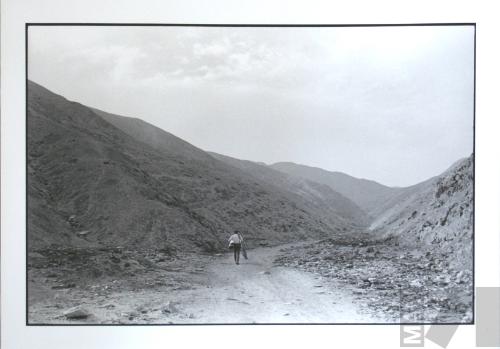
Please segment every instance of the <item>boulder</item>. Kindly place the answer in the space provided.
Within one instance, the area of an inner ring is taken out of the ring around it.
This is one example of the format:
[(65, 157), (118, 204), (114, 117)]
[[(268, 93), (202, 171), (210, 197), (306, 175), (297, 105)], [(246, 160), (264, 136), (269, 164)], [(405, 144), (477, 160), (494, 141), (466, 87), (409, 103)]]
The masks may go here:
[(69, 309), (64, 312), (63, 315), (68, 319), (84, 319), (88, 318), (91, 314), (85, 309), (81, 307), (77, 306)]
[(461, 271), (457, 273), (455, 280), (456, 283), (465, 283), (467, 280), (467, 276), (465, 272), (463, 271)]

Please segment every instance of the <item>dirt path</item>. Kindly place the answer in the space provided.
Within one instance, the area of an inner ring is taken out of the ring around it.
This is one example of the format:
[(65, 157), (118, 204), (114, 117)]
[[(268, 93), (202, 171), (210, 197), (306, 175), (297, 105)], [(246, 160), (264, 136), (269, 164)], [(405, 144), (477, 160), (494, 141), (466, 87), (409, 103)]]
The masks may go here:
[(172, 300), (181, 304), (184, 312), (191, 314), (186, 318), (182, 319), (181, 323), (325, 323), (358, 322), (377, 322), (382, 320), (371, 315), (356, 304), (349, 291), (336, 283), (308, 273), (288, 268), (273, 266), (273, 260), (283, 246), (270, 248), (261, 248), (250, 251), (248, 261), (241, 258), (240, 265), (235, 265), (231, 254), (226, 254), (212, 261), (206, 268), (207, 283), (205, 288), (177, 292), (171, 295)]
[[(362, 323), (385, 322), (383, 318), (372, 315), (374, 310), (369, 310), (364, 302), (352, 295), (352, 288), (335, 280), (323, 278), (314, 274), (288, 267), (278, 267), (273, 265), (273, 261), (285, 247), (298, 246), (289, 244), (276, 247), (260, 248), (248, 251), (249, 260), (241, 258), (240, 265), (235, 265), (231, 253), (215, 256), (201, 255), (189, 260), (190, 266), (183, 266), (170, 274), (155, 274), (154, 279), (148, 273), (140, 276), (145, 283), (156, 280), (165, 280), (175, 275), (180, 282), (177, 287), (158, 286), (152, 287), (139, 287), (127, 290), (121, 287), (113, 288), (113, 283), (90, 286), (87, 291), (79, 288), (56, 290), (50, 289), (51, 283), (39, 281), (33, 284), (33, 298), (30, 314), (30, 323), (128, 323), (159, 324), (249, 323)], [(87, 319), (67, 320), (63, 314), (65, 310), (75, 306), (82, 307), (91, 314)], [(129, 284), (131, 280), (120, 280)]]

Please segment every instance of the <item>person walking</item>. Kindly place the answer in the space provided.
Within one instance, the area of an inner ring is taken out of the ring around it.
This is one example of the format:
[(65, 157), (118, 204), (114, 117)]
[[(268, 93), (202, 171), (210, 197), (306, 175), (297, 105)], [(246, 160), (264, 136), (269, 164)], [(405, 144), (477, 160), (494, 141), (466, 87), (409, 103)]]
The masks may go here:
[(239, 232), (235, 230), (234, 234), (231, 235), (229, 239), (229, 247), (232, 247), (234, 251), (234, 259), (236, 264), (239, 265), (239, 261), (241, 246), (243, 242), (243, 238)]

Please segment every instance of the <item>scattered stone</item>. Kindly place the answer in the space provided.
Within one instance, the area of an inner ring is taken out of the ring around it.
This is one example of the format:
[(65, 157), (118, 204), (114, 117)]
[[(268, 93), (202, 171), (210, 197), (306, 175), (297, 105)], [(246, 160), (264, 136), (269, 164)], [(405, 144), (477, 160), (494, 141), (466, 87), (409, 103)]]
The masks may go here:
[[(381, 243), (370, 242), (363, 250), (357, 241), (350, 241), (348, 236), (343, 242), (336, 238), (322, 240), (320, 244), (312, 244), (299, 249), (295, 248), (285, 249), (286, 256), (279, 256), (274, 263), (278, 266), (293, 267), (316, 275), (316, 279), (320, 276), (327, 279), (333, 279), (341, 283), (354, 286), (353, 295), (361, 300), (372, 310), (378, 313), (382, 312), (397, 323), (402, 315), (409, 322), (460, 322), (472, 305), (471, 270), (465, 270), (461, 273), (451, 269), (452, 264), (448, 258), (451, 252), (415, 250), (404, 245), (395, 246), (393, 240)], [(312, 256), (320, 258), (316, 261), (311, 260)], [(368, 256), (366, 252), (371, 251), (370, 246), (374, 251)]]
[(41, 254), (37, 252), (30, 252), (29, 254), (29, 258), (32, 259), (44, 259), (45, 257)]
[(417, 280), (413, 280), (410, 282), (410, 286), (415, 287), (422, 287), (422, 284), (420, 280), (416, 279)]
[(465, 272), (463, 271), (459, 271), (461, 272), (458, 272), (455, 278), (455, 282), (458, 284), (465, 283), (467, 280), (467, 276)]
[(162, 307), (162, 312), (165, 313), (177, 313), (179, 311), (177, 307), (175, 306), (173, 302), (169, 301)]
[(68, 283), (70, 284), (57, 285), (50, 287), (53, 289), (65, 289), (72, 288), (76, 287), (76, 284), (74, 283)]
[(71, 308), (64, 312), (63, 315), (68, 319), (85, 319), (89, 317), (91, 315), (90, 314), (86, 309), (76, 306), (78, 307)]

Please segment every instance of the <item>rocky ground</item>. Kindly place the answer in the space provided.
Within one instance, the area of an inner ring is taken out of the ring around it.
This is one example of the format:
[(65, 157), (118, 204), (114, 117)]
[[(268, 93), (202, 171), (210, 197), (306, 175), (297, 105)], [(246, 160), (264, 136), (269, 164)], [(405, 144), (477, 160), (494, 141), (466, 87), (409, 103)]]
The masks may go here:
[(360, 323), (437, 322), (441, 323), (470, 322), (472, 318), (472, 275), (470, 271), (458, 270), (449, 267), (448, 256), (428, 250), (410, 250), (391, 241), (370, 242), (365, 236), (353, 235), (320, 241), (258, 248), (249, 251), (249, 258), (236, 267), (230, 253), (194, 254), (174, 252), (166, 250), (86, 249), (46, 249), (29, 252), (28, 277), (29, 324), (70, 323), (105, 324), (234, 323), (328, 323), (351, 322)]
[(352, 287), (318, 275), (293, 268), (273, 265), (281, 249), (293, 246), (298, 248), (301, 244), (275, 246), (248, 250), (249, 260), (242, 259), (240, 265), (235, 265), (231, 253), (218, 254), (174, 255), (167, 253), (137, 252), (121, 250), (45, 250), (31, 253), (29, 272), (29, 308), (28, 319), (30, 324), (191, 324), (216, 323), (361, 323), (388, 322), (384, 313), (377, 314), (362, 301), (356, 300)]
[[(29, 308), (28, 317), (30, 323), (66, 323), (70, 322), (97, 323), (128, 323), (145, 322), (161, 314), (165, 323), (171, 322), (173, 316), (178, 317), (175, 306), (167, 300), (171, 292), (187, 290), (197, 286), (201, 280), (199, 276), (204, 270), (205, 263), (200, 262), (202, 258), (194, 259), (186, 254), (173, 253), (167, 250), (145, 251), (135, 251), (118, 248), (88, 249), (45, 249), (29, 253), (28, 272), (28, 292)], [(207, 259), (211, 257), (201, 256)]]
[(412, 249), (404, 247), (393, 241), (370, 242), (362, 237), (345, 236), (334, 239), (329, 239), (292, 249), (282, 249), (282, 255), (275, 260), (276, 265), (292, 267), (340, 281), (341, 283), (355, 287), (354, 293), (360, 301), (366, 302), (377, 313), (384, 313), (395, 322), (437, 322), (441, 323), (460, 322), (466, 323), (472, 321), (472, 270), (454, 270), (448, 261), (450, 256), (431, 249)]

